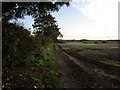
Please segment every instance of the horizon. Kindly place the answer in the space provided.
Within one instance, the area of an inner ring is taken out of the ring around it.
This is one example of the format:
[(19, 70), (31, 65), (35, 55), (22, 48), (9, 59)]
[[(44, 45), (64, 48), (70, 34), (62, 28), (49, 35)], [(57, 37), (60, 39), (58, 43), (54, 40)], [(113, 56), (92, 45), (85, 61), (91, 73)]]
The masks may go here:
[(103, 39), (105, 40), (99, 39), (57, 39), (60, 40), (102, 40), (100, 41), (112, 40), (114, 41), (115, 40), (119, 41), (120, 39)]

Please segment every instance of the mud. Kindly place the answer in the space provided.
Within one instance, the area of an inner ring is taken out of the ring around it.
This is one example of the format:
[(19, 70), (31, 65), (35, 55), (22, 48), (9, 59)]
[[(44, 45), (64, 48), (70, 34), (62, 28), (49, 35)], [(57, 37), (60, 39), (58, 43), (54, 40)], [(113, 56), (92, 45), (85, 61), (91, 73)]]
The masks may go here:
[(107, 66), (96, 61), (94, 62), (90, 62), (92, 61), (88, 58), (78, 55), (77, 54), (73, 52), (74, 53), (70, 52), (65, 52), (62, 50), (56, 45), (56, 50), (57, 62), (59, 75), (60, 81), (60, 87), (63, 88), (90, 88), (88, 87), (93, 88), (120, 88), (120, 76), (119, 78), (120, 73), (120, 69), (115, 67)]

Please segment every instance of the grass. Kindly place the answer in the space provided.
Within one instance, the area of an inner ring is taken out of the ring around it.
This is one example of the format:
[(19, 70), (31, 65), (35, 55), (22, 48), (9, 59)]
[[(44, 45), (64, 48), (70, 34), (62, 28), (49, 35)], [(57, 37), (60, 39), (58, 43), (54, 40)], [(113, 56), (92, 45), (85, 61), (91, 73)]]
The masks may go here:
[[(115, 55), (117, 54), (117, 50), (115, 50), (120, 48), (118, 45), (119, 44), (87, 44), (76, 42), (67, 42), (69, 43), (60, 44), (60, 45), (64, 51), (65, 49), (66, 51), (70, 49), (71, 51), (69, 52), (72, 52), (73, 50), (73, 52), (84, 56), (90, 58), (94, 58), (95, 56), (97, 60), (98, 58), (102, 60), (103, 61), (99, 61), (105, 64), (106, 64), (114, 66), (120, 67), (120, 63), (118, 61), (117, 63), (118, 57)], [(114, 60), (104, 60), (104, 58), (105, 58), (109, 55), (111, 56), (108, 56), (114, 58)], [(74, 50), (81, 50), (76, 52)]]
[(108, 47), (111, 48), (118, 48), (116, 49), (120, 48), (120, 47)]
[(43, 82), (46, 88), (59, 88), (59, 80), (57, 74), (56, 67), (57, 69), (56, 60), (55, 62), (56, 58), (54, 53), (54, 49), (53, 44), (48, 44), (50, 45), (46, 46), (44, 51), (43, 52), (44, 61), (40, 62), (39, 61), (39, 65), (45, 68), (48, 68), (49, 70), (50, 71), (45, 71), (44, 75), (43, 79), (44, 78), (42, 82)]
[(45, 87), (48, 88), (59, 88), (59, 84), (58, 73), (56, 71), (52, 70), (49, 72), (47, 72), (45, 73), (43, 83), (45, 83)]
[(105, 64), (111, 65), (114, 66), (120, 67), (120, 62), (108, 60), (106, 59), (103, 61), (99, 61)]
[(30, 79), (31, 83), (37, 84), (41, 83), (41, 80), (35, 77), (31, 74), (29, 74), (28, 77)]
[[(64, 45), (99, 45), (97, 44), (86, 44), (75, 42), (70, 43), (72, 42), (68, 43), (64, 43)], [(63, 45), (63, 44), (62, 43), (62, 45)]]
[[(59, 88), (59, 80), (57, 74), (56, 67), (57, 69), (56, 60), (55, 62), (56, 58), (54, 52), (54, 46), (52, 43), (46, 46), (44, 46), (44, 49), (42, 53), (40, 53), (40, 55), (36, 60), (33, 56), (32, 60), (30, 60), (31, 62), (29, 63), (33, 66), (43, 67), (45, 70), (44, 71), (44, 75), (43, 75), (41, 83), (43, 84), (45, 88)], [(31, 80), (35, 82), (39, 82), (39, 79), (35, 78), (34, 79), (34, 75)]]
[(69, 50), (71, 48), (61, 48), (64, 50)]

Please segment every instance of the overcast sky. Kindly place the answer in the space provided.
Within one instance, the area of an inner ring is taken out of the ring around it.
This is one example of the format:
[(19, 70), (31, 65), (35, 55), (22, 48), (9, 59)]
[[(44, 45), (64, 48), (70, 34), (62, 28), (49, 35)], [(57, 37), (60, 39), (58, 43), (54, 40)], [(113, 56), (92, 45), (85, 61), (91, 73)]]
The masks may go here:
[[(75, 0), (71, 2), (71, 6), (68, 7), (64, 6), (57, 12), (53, 13), (53, 15), (56, 19), (60, 28), (61, 28), (60, 31), (63, 35), (64, 36), (63, 39), (89, 39), (96, 40), (100, 39), (104, 40), (111, 39), (118, 39), (118, 1), (120, 1), (120, 0)], [(26, 27), (31, 27), (32, 29), (31, 23), (33, 23), (33, 19), (32, 18), (27, 16), (23, 21)]]

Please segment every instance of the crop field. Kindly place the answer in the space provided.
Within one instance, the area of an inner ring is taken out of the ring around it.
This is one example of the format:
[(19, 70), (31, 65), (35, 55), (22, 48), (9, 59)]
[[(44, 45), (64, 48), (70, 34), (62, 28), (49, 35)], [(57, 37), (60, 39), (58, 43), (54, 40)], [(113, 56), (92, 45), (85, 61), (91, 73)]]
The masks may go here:
[(86, 44), (78, 42), (70, 42), (66, 43), (58, 44), (61, 49), (70, 55), (75, 57), (78, 58), (79, 58), (79, 60), (86, 63), (86, 62), (91, 64), (92, 65), (96, 65), (100, 68), (104, 70), (108, 69), (107, 70), (106, 72), (108, 72), (116, 75), (119, 76), (120, 72), (119, 73), (120, 69), (120, 53), (119, 55), (120, 48), (118, 44)]
[(63, 50), (68, 53), (73, 53), (77, 55), (79, 55), (83, 57), (85, 57), (91, 60), (92, 63), (94, 60), (101, 62), (105, 64), (108, 64), (114, 66), (120, 67), (120, 59), (119, 61), (120, 56), (119, 54), (120, 48), (118, 44), (86, 44), (75, 42), (71, 42), (67, 43), (59, 44), (59, 45), (62, 49)]
[[(120, 48), (118, 44), (93, 44), (77, 42), (68, 42), (64, 43), (58, 43), (58, 47), (65, 53), (71, 56), (67, 57), (69, 58), (65, 58), (68, 56), (62, 55), (60, 56), (64, 58), (63, 59), (68, 66), (69, 67), (70, 67), (73, 72), (70, 72), (74, 74), (73, 77), (77, 78), (76, 82), (77, 80), (81, 79), (79, 80), (84, 80), (80, 82), (79, 85), (83, 84), (82, 87), (85, 85), (85, 87), (119, 87), (120, 85), (120, 59), (119, 61), (120, 56), (119, 54)], [(59, 54), (62, 54), (62, 52), (59, 52)], [(100, 82), (105, 82), (105, 84), (104, 84)], [(82, 69), (83, 71), (83, 72), (81, 71)], [(88, 73), (85, 73), (86, 72)]]

